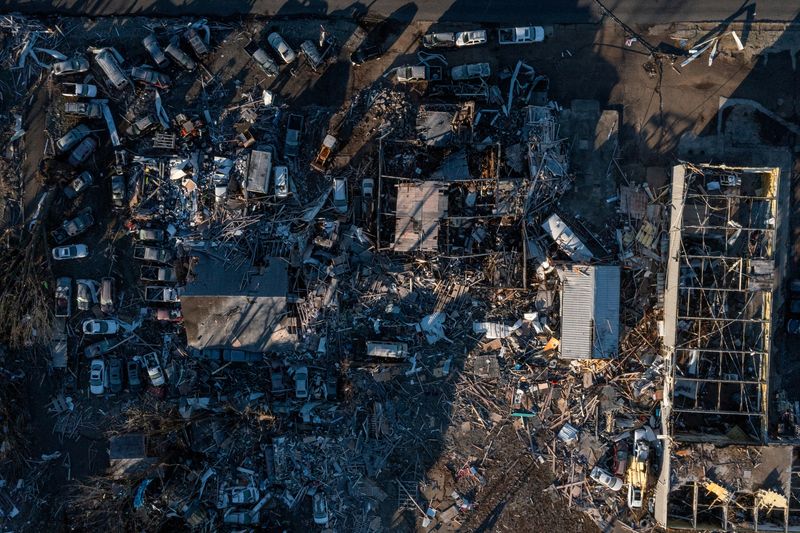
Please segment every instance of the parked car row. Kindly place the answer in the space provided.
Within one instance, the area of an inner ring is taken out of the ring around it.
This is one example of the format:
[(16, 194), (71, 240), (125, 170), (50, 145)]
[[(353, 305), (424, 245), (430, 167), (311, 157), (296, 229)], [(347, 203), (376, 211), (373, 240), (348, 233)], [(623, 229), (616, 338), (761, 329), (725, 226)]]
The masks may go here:
[(89, 391), (95, 395), (102, 395), (107, 392), (118, 393), (122, 391), (126, 383), (129, 391), (134, 392), (142, 388), (140, 373), (140, 362), (135, 358), (124, 361), (120, 358), (112, 357), (107, 360), (100, 358), (92, 359), (89, 370)]
[[(427, 34), (422, 37), (422, 45), (426, 48), (445, 48), (475, 46), (488, 43), (488, 32), (484, 30), (470, 30), (457, 32), (436, 32)], [(498, 41), (500, 45), (515, 44), (524, 44), (545, 41), (545, 29), (540, 26), (524, 26), (522, 27), (515, 27), (501, 28), (497, 30)]]

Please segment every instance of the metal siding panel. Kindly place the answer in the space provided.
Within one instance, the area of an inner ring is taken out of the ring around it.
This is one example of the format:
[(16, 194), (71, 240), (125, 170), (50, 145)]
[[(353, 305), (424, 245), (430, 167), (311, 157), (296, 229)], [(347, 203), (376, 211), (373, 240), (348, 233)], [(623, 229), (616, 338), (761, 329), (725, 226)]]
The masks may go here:
[(581, 359), (592, 358), (592, 314), (594, 294), (592, 268), (585, 267), (578, 270), (568, 270), (564, 271), (561, 308), (561, 340), (560, 351), (561, 357), (573, 359)]
[(593, 357), (598, 358), (616, 357), (618, 351), (619, 333), (620, 285), (620, 269), (616, 266), (597, 266), (594, 273), (594, 305), (593, 310), (595, 329), (593, 353)]

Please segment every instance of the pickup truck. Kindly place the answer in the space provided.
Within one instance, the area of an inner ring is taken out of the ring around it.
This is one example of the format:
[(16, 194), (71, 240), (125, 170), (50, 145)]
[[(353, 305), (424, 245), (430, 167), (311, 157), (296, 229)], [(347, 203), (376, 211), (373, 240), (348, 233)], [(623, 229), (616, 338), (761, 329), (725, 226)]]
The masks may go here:
[(101, 104), (97, 102), (64, 102), (64, 113), (70, 115), (82, 116), (90, 118), (101, 118), (103, 115), (103, 108)]
[(91, 208), (88, 207), (83, 210), (73, 219), (64, 221), (62, 226), (51, 232), (51, 236), (56, 243), (60, 244), (64, 242), (68, 239), (77, 236), (85, 231), (94, 224), (94, 220)]
[(180, 301), (178, 293), (176, 289), (171, 287), (153, 286), (147, 286), (145, 289), (145, 300), (149, 302), (168, 303), (175, 303)]
[(71, 313), (72, 278), (67, 277), (62, 277), (57, 280), (55, 295), (55, 317), (69, 317)]
[(456, 46), (456, 34), (451, 32), (447, 32), (433, 33), (424, 35), (422, 39), (422, 43), (425, 48), (448, 48)]
[(442, 68), (438, 66), (415, 65), (417, 66), (401, 66), (396, 69), (396, 80), (400, 83), (416, 83), (432, 81), (440, 81), (442, 78)]
[(157, 247), (147, 246), (136, 246), (134, 249), (134, 258), (138, 260), (159, 262), (162, 263), (167, 263), (173, 259), (173, 254), (171, 250)]
[(168, 267), (158, 267), (150, 265), (143, 265), (141, 268), (141, 273), (140, 278), (144, 281), (171, 282), (177, 282), (177, 276), (174, 268)]
[(302, 115), (290, 114), (288, 118), (284, 152), (285, 157), (290, 158), (296, 157), (299, 152), (300, 139), (304, 120)]
[(90, 84), (64, 83), (61, 86), (62, 95), (72, 97), (80, 97), (93, 98), (97, 96), (97, 86)]
[(319, 172), (323, 172), (332, 152), (335, 148), (337, 143), (337, 138), (331, 135), (326, 135), (316, 159), (311, 164), (311, 168)]
[(526, 27), (520, 27), (504, 28), (498, 29), (498, 36), (499, 44), (503, 45), (510, 44), (523, 44), (544, 41), (545, 34), (543, 26), (528, 26)]

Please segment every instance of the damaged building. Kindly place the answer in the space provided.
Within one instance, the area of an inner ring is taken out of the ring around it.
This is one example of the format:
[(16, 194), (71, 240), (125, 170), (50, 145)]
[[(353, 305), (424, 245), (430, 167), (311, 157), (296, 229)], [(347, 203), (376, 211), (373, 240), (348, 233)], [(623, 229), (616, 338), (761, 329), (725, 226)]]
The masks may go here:
[(782, 246), (778, 231), (782, 223), (779, 197), (781, 169), (684, 164), (673, 167), (668, 259), (664, 303), (664, 343), (668, 358), (662, 419), (667, 436), (656, 496), (655, 515), (660, 524), (674, 528), (699, 530), (800, 531), (800, 503), (797, 498), (796, 452), (792, 447), (773, 442), (770, 429), (774, 424), (770, 408), (770, 366), (775, 355), (773, 343), (776, 319), (774, 300), (781, 283), (777, 250)]
[(188, 344), (194, 350), (207, 353), (222, 350), (235, 350), (256, 353), (289, 349), (295, 344), (296, 338), (286, 325), (289, 312), (289, 285), (288, 264), (282, 258), (267, 258), (264, 265), (252, 267), (243, 262), (238, 268), (231, 268), (230, 262), (211, 254), (197, 252), (190, 257), (190, 281), (182, 288), (181, 303)]

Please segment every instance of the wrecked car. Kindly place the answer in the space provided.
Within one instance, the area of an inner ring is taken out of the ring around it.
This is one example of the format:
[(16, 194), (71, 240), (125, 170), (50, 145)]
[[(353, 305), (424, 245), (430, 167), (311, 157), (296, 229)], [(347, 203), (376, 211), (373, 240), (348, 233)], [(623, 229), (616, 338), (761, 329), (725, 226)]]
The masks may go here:
[(142, 83), (162, 89), (168, 88), (170, 84), (170, 78), (166, 74), (144, 67), (134, 67), (131, 71), (131, 76), (133, 79)]
[(134, 258), (139, 260), (159, 262), (162, 263), (167, 263), (173, 259), (173, 252), (170, 250), (162, 248), (150, 246), (136, 246), (134, 249)]
[(62, 96), (73, 97), (93, 98), (97, 96), (97, 86), (92, 84), (74, 83), (63, 83), (61, 86)]
[(82, 171), (77, 177), (72, 180), (68, 186), (64, 188), (64, 193), (68, 198), (73, 199), (93, 184), (94, 180), (92, 174), (88, 171)]
[(319, 69), (323, 62), (323, 58), (313, 41), (307, 40), (301, 43), (300, 49), (301, 53), (305, 56), (309, 64), (313, 70)]
[(437, 66), (433, 67), (425, 65), (417, 65), (415, 66), (401, 66), (396, 69), (396, 80), (400, 83), (417, 83), (429, 81), (438, 81), (442, 79), (442, 68)]
[(87, 136), (72, 150), (67, 162), (73, 166), (78, 166), (87, 160), (94, 152), (97, 148), (98, 142), (96, 138), (92, 136)]
[(88, 207), (83, 210), (74, 218), (63, 222), (62, 226), (50, 233), (55, 242), (59, 244), (65, 241), (69, 238), (77, 236), (85, 231), (94, 224), (94, 219), (91, 208)]
[(473, 64), (468, 64), (456, 66), (451, 69), (451, 78), (455, 81), (459, 81), (489, 77), (491, 73), (490, 65), (487, 63), (475, 63)]
[(114, 208), (118, 209), (124, 207), (126, 194), (125, 177), (119, 174), (116, 174), (111, 176), (111, 183), (112, 203)]
[(290, 158), (296, 157), (299, 152), (300, 138), (302, 131), (304, 120), (302, 115), (290, 114), (288, 118), (284, 152), (285, 157)]
[(113, 335), (119, 331), (119, 324), (116, 320), (108, 319), (91, 319), (83, 322), (82, 329), (85, 335)]
[(67, 60), (55, 63), (52, 66), (52, 71), (54, 75), (58, 76), (74, 74), (85, 72), (89, 70), (89, 61), (83, 56), (77, 56)]
[(118, 343), (118, 341), (114, 339), (103, 339), (103, 340), (88, 346), (84, 350), (84, 356), (87, 358), (95, 358), (100, 357), (111, 351)]
[(198, 57), (203, 57), (209, 53), (209, 49), (203, 39), (202, 39), (194, 28), (190, 28), (186, 30), (183, 36), (187, 41), (194, 52)]
[(83, 116), (89, 118), (101, 118), (103, 115), (103, 109), (102, 105), (96, 102), (64, 102), (64, 112), (68, 115)]
[(144, 281), (175, 282), (177, 281), (175, 269), (170, 267), (159, 267), (148, 265), (142, 265), (141, 270), (140, 279)]
[(180, 301), (178, 293), (176, 289), (168, 287), (152, 286), (147, 286), (145, 289), (145, 301), (161, 303), (175, 303)]
[(84, 244), (77, 244), (75, 245), (61, 246), (53, 248), (52, 255), (54, 260), (66, 260), (71, 259), (84, 258), (88, 256), (88, 246)]
[(55, 316), (66, 318), (70, 316), (71, 312), (72, 279), (68, 277), (62, 277), (57, 279), (56, 283), (55, 298)]
[[(77, 295), (76, 300), (78, 309), (84, 311), (89, 310), (91, 304), (95, 302), (96, 298), (95, 297), (96, 285), (90, 285), (89, 280), (77, 280)], [(92, 284), (96, 284), (96, 282), (91, 282)]]
[(277, 32), (273, 32), (268, 35), (267, 40), (268, 42), (276, 52), (285, 64), (289, 64), (295, 61), (297, 57), (295, 52)]
[(383, 52), (380, 46), (372, 44), (362, 44), (358, 49), (351, 54), (350, 59), (352, 65), (356, 66), (360, 66), (368, 61), (380, 58)]
[(114, 305), (115, 285), (114, 278), (109, 277), (105, 277), (101, 279), (100, 299), (100, 308), (102, 313), (109, 314), (114, 313)]
[(308, 368), (303, 366), (296, 369), (294, 374), (295, 388), (295, 395), (298, 399), (302, 399), (307, 398), (309, 393), (308, 386), (309, 386), (308, 379)]
[(149, 378), (153, 386), (158, 387), (165, 385), (166, 381), (159, 361), (156, 352), (151, 352), (142, 356), (142, 362), (147, 370)]
[(171, 57), (183, 68), (188, 71), (193, 71), (196, 67), (195, 61), (179, 47), (176, 40), (173, 40), (165, 49), (165, 53)]
[(108, 362), (108, 381), (111, 392), (116, 393), (121, 391), (123, 386), (123, 368), (122, 361), (117, 358), (111, 358)]
[(279, 72), (278, 66), (275, 62), (267, 53), (264, 49), (260, 47), (254, 41), (250, 41), (244, 47), (245, 52), (249, 54), (252, 58), (262, 69), (268, 76), (277, 76)]
[(119, 64), (123, 61), (121, 55), (112, 48), (103, 48), (95, 54), (95, 60), (108, 79), (112, 86), (118, 90), (122, 90), (130, 83)]
[(346, 214), (349, 206), (348, 201), (347, 186), (347, 182), (345, 178), (338, 177), (334, 179), (333, 196), (333, 203), (335, 210), (341, 214)]
[(487, 34), (486, 30), (475, 30), (469, 31), (457, 32), (455, 36), (455, 47), (461, 47), (478, 45), (487, 43)]
[(164, 67), (169, 63), (168, 59), (159, 45), (155, 35), (151, 33), (146, 36), (142, 41), (143, 45), (158, 67)]
[(90, 392), (95, 395), (102, 395), (104, 392), (104, 388), (106, 380), (105, 364), (102, 359), (96, 359), (91, 362), (89, 384), (90, 382)]
[(140, 228), (135, 235), (137, 240), (142, 241), (162, 242), (165, 238), (165, 233), (163, 230), (154, 228)]
[(427, 34), (422, 37), (422, 43), (425, 48), (448, 48), (456, 46), (456, 34), (451, 32), (441, 32), (437, 33), (433, 33)]
[(90, 134), (92, 132), (86, 124), (80, 124), (70, 130), (63, 136), (56, 141), (56, 147), (58, 151), (62, 153), (68, 151), (79, 142)]
[(607, 471), (599, 467), (594, 467), (589, 475), (593, 480), (615, 492), (620, 490), (623, 485), (623, 480), (613, 476)]
[(128, 127), (125, 133), (127, 136), (133, 138), (138, 137), (144, 134), (160, 125), (156, 117), (151, 114), (145, 116), (138, 119)]
[(260, 494), (258, 488), (254, 487), (233, 487), (231, 490), (231, 496), (230, 501), (235, 505), (247, 505), (256, 503), (259, 499)]
[(139, 374), (139, 365), (137, 361), (132, 359), (127, 361), (126, 366), (126, 370), (128, 381), (129, 390), (133, 391), (138, 390), (141, 386), (141, 380)]

